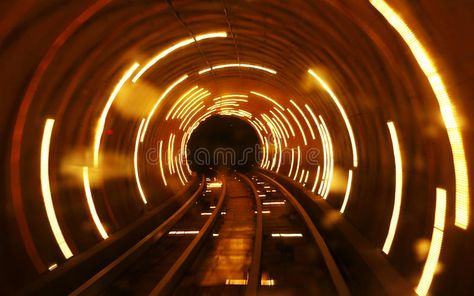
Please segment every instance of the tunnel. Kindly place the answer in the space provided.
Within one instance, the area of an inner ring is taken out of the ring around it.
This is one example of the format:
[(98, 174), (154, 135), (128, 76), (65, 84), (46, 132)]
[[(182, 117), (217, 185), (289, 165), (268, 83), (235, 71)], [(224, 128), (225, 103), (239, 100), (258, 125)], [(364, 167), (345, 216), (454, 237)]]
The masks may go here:
[[(474, 150), (472, 83), (474, 76), (474, 1), (309, 0), (305, 1), (263, 0), (99, 0), (65, 1), (4, 0), (0, 3), (1, 135), (1, 243), (0, 294), (8, 295), (471, 295), (474, 288), (474, 245), (472, 205)], [(212, 156), (200, 162), (202, 152)], [(214, 158), (216, 149), (224, 153)]]

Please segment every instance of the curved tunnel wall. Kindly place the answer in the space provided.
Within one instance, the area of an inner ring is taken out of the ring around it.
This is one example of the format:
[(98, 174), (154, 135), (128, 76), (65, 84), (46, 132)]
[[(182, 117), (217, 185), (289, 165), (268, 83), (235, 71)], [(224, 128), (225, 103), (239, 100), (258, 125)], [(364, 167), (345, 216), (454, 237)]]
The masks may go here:
[[(349, 169), (353, 176), (350, 195), (343, 215), (376, 247), (383, 249), (394, 207), (395, 176), (396, 162), (387, 121), (393, 122), (397, 132), (403, 164), (403, 183), (400, 216), (388, 260), (416, 287), (424, 267), (434, 225), (437, 187), (447, 190), (446, 219), (440, 261), (443, 267), (431, 289), (440, 293), (457, 283), (458, 288), (468, 286), (469, 276), (452, 278), (459, 269), (468, 276), (473, 269), (466, 264), (472, 242), (472, 228), (456, 227), (456, 179), (450, 142), (435, 93), (412, 52), (400, 35), (370, 2), (317, 1), (313, 3), (255, 2), (138, 1), (134, 2), (92, 1), (70, 4), (52, 1), (40, 4), (28, 1), (16, 3), (6, 3), (0, 31), (2, 71), (2, 151), (4, 168), (3, 227), (7, 236), (2, 255), (12, 268), (3, 277), (13, 289), (47, 271), (48, 266), (66, 260), (52, 233), (45, 209), (41, 178), (41, 147), (47, 118), (55, 119), (51, 134), (48, 169), (54, 209), (61, 230), (73, 256), (104, 240), (95, 225), (84, 187), (84, 167), (88, 167), (92, 198), (99, 218), (109, 236), (127, 226), (145, 211), (155, 207), (183, 186), (184, 175), (189, 178), (184, 164), (180, 173), (170, 174), (167, 161), (158, 161), (161, 140), (163, 156), (172, 133), (178, 146), (184, 134), (179, 120), (164, 119), (179, 98), (195, 86), (209, 92), (203, 99), (201, 114), (219, 97), (231, 94), (244, 95), (237, 106), (265, 123), (262, 113), (269, 115), (272, 108), (282, 121), (273, 123), (274, 132), (283, 147), (285, 119), (277, 112), (278, 106), (252, 92), (264, 94), (280, 104), (296, 135), (287, 137), (288, 149), (300, 147), (302, 155), (313, 147), (322, 152), (317, 158), (321, 171), (324, 165), (323, 140), (307, 108), (323, 118), (331, 139), (334, 158), (333, 180), (326, 200), (338, 211), (343, 204)], [(431, 57), (455, 106), (462, 135), (468, 168), (472, 167), (472, 129), (470, 125), (472, 65), (472, 44), (464, 40), (473, 24), (465, 9), (454, 4), (448, 10), (441, 1), (412, 4), (405, 2), (389, 3), (414, 32)], [(97, 170), (94, 156), (94, 141), (98, 121), (112, 93), (129, 69), (128, 75), (107, 114), (100, 143), (100, 162)], [(165, 55), (133, 83), (134, 77), (151, 58), (178, 42), (212, 32), (224, 32), (225, 36), (194, 41)], [(355, 168), (351, 140), (343, 116), (328, 91), (309, 72), (310, 68), (320, 76), (340, 102), (353, 129), (358, 159)], [(299, 169), (308, 171), (308, 182), (300, 182), (311, 190), (318, 166), (303, 160)], [(230, 63), (258, 65), (277, 73), (240, 66), (213, 70), (199, 75), (200, 70)], [(160, 97), (164, 97), (150, 120), (143, 142), (137, 142), (138, 131), (145, 129), (147, 116)], [(290, 100), (299, 106), (312, 126), (315, 136), (313, 140), (307, 123)], [(278, 171), (286, 175), (291, 168), (289, 156)], [(136, 179), (137, 174), (148, 203), (144, 204)], [(166, 90), (184, 75), (189, 75), (166, 94)], [(139, 147), (137, 161), (138, 175), (134, 168), (135, 147)], [(306, 146), (300, 130), (308, 137)], [(464, 185), (473, 191), (466, 178)], [(279, 147), (276, 142), (269, 154)]]

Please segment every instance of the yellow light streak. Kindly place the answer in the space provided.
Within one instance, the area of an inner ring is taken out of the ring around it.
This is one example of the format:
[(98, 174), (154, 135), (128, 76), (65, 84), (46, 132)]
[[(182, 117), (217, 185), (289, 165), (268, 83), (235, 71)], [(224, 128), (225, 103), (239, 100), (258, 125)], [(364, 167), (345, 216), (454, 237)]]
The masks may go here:
[(179, 166), (177, 157), (175, 157), (174, 160), (176, 168), (176, 171), (179, 179), (182, 185), (184, 186), (185, 184), (184, 180), (181, 174), (181, 171), (179, 170)]
[(199, 231), (190, 230), (187, 230), (183, 231), (171, 231), (167, 234), (172, 235), (194, 235), (199, 234)]
[(292, 100), (290, 100), (291, 104), (293, 104), (303, 118), (307, 125), (309, 129), (313, 140), (315, 140), (315, 135), (311, 125), (309, 121), (305, 115), (302, 109)]
[(198, 88), (198, 86), (196, 85), (185, 93), (173, 104), (172, 108), (171, 108), (166, 116), (165, 120), (168, 120), (169, 118), (172, 114), (175, 109), (181, 102)]
[(161, 175), (165, 186), (167, 186), (167, 182), (165, 176), (163, 166), (162, 154), (163, 140), (160, 141), (159, 152), (160, 168)]
[(238, 94), (228, 94), (226, 95), (221, 96), (219, 97), (224, 99), (227, 98), (248, 98), (248, 95)]
[(304, 184), (306, 185), (307, 182), (309, 177), (309, 170), (307, 170), (306, 173), (306, 175), (304, 179)]
[(91, 214), (94, 223), (99, 233), (104, 240), (108, 238), (108, 234), (104, 228), (96, 210), (91, 191), (89, 179), (89, 168), (87, 167), (83, 167), (83, 179), (86, 198), (88, 205), (90, 214)]
[(319, 167), (318, 165), (317, 170), (313, 186), (311, 190), (314, 193), (317, 186), (320, 173), (320, 165)]
[(277, 73), (275, 70), (265, 67), (257, 65), (241, 63), (236, 63), (232, 64), (224, 64), (210, 67), (202, 70), (198, 72), (199, 74), (200, 75), (208, 72), (212, 70), (215, 70), (227, 68), (247, 68), (259, 70), (267, 72), (275, 75)]
[(304, 175), (305, 175), (305, 171), (306, 170), (302, 169), (300, 177), (298, 182), (301, 183), (302, 183)]
[(454, 165), (456, 193), (455, 204), (455, 225), (466, 230), (469, 224), (470, 216), (469, 184), (466, 159), (461, 131), (458, 125), (456, 111), (453, 103), (447, 91), (443, 81), (438, 71), (424, 47), (409, 27), (402, 19), (385, 1), (379, 0), (370, 0), (371, 4), (379, 11), (404, 40), (410, 49), (420, 67), (428, 79), (438, 102), (443, 120), (446, 127), (451, 148)]
[(273, 115), (273, 119), (279, 123), (282, 128), (287, 139), (289, 138), (289, 134), (287, 129), (285, 125), (275, 113), (271, 110), (269, 112)]
[(134, 77), (132, 80), (134, 84), (149, 68), (150, 68), (159, 61), (168, 55), (176, 50), (186, 46), (195, 42), (195, 41), (199, 41), (212, 38), (223, 38), (227, 37), (227, 32), (213, 32), (211, 33), (203, 34), (195, 36), (195, 38), (189, 38), (181, 41), (167, 48), (159, 53), (148, 61), (140, 70)]
[(140, 124), (137, 135), (135, 143), (134, 156), (134, 169), (135, 177), (140, 196), (144, 204), (147, 204), (147, 200), (141, 185), (138, 169), (138, 153), (140, 141), (140, 137), (145, 121), (144, 117)]
[(139, 66), (139, 64), (135, 63), (127, 70), (114, 88), (108, 99), (99, 119), (97, 125), (95, 132), (94, 143), (94, 155), (93, 153), (94, 161), (94, 166), (97, 167), (99, 166), (99, 152), (100, 148), (101, 140), (105, 126), (106, 119), (109, 111), (118, 94), (123, 86), (133, 73)]
[(54, 263), (48, 267), (48, 270), (51, 271), (57, 268), (58, 267), (57, 263)]
[(182, 161), (182, 154), (180, 153), (178, 153), (177, 160), (178, 167), (178, 171), (182, 173), (181, 174), (184, 180), (183, 185), (188, 182), (188, 180), (186, 176), (185, 172), (183, 168)]
[(183, 128), (185, 128), (196, 114), (197, 114), (206, 107), (200, 104), (196, 106), (193, 108), (186, 118), (183, 119), (179, 127), (180, 131)]
[(353, 166), (356, 167), (358, 166), (358, 160), (356, 144), (355, 139), (353, 132), (353, 130), (347, 115), (342, 105), (337, 97), (327, 84), (312, 70), (311, 69), (307, 71), (312, 76), (319, 82), (332, 99), (333, 100), (342, 116), (349, 134), (350, 139), (352, 148), (353, 156)]
[(64, 237), (58, 222), (54, 207), (50, 185), (49, 172), (49, 161), (50, 147), (53, 129), (55, 121), (54, 119), (47, 119), (45, 123), (42, 140), (41, 148), (40, 171), (40, 177), (43, 200), (45, 206), (46, 212), (50, 226), (56, 241), (64, 257), (67, 259), (73, 256), (73, 255)]
[(328, 172), (326, 176), (327, 181), (322, 195), (324, 199), (326, 199), (328, 195), (332, 181), (333, 173), (334, 162), (333, 157), (333, 147), (331, 138), (326, 124), (322, 116), (318, 116), (321, 122), (321, 126), (325, 133), (325, 135), (328, 147), (328, 162), (329, 160)]
[(268, 132), (264, 124), (257, 118), (255, 118), (255, 119), (262, 128), (267, 135), (268, 133)]
[(177, 80), (165, 90), (165, 91), (160, 97), (155, 104), (152, 109), (149, 113), (141, 136), (141, 140), (139, 141), (143, 142), (148, 126), (153, 115), (157, 108), (161, 102), (174, 88), (188, 77), (187, 75), (184, 75)]
[(297, 155), (298, 157), (297, 164), (293, 179), (296, 180), (296, 178), (298, 174), (301, 158), (301, 151), (299, 146), (297, 146), (297, 153), (298, 151)]
[(343, 203), (340, 210), (340, 213), (344, 213), (346, 207), (348, 202), (351, 189), (352, 179), (353, 174), (352, 170), (349, 170), (348, 173), (348, 179), (347, 183), (346, 192), (344, 198)]
[(269, 202), (262, 202), (262, 205), (285, 205), (286, 203), (286, 201), (273, 201)]
[(323, 149), (323, 157), (324, 163), (323, 167), (321, 180), (320, 185), (318, 190), (318, 194), (321, 195), (325, 186), (325, 184), (327, 180), (327, 176), (329, 165), (329, 151), (326, 136), (321, 124), (319, 122), (316, 118), (314, 118), (321, 138), (321, 142)]
[(202, 94), (207, 92), (207, 90), (200, 88), (189, 96), (178, 106), (177, 107), (174, 113), (171, 118), (172, 119), (179, 118), (179, 115), (182, 114), (183, 110), (187, 104), (189, 102), (193, 100)]
[(295, 133), (293, 128), (286, 116), (281, 112), (278, 108), (274, 107), (275, 111), (277, 111), (287, 124), (290, 129), (290, 131), (293, 137), (295, 137)]
[(250, 93), (265, 99), (266, 100), (271, 102), (277, 106), (283, 111), (285, 110), (277, 101), (263, 94), (253, 91), (250, 92)]
[(291, 159), (290, 168), (288, 173), (288, 177), (292, 178), (291, 177), (291, 174), (293, 169), (294, 163), (294, 150), (295, 149), (291, 148)]
[(202, 100), (212, 94), (207, 91), (206, 92), (201, 94), (191, 101), (189, 101), (187, 105), (177, 117), (179, 119), (186, 117), (186, 116), (189, 112), (189, 110), (198, 104), (202, 104), (203, 103)]
[(415, 290), (418, 295), (423, 296), (427, 295), (435, 274), (437, 270), (439, 258), (443, 242), (444, 231), (446, 210), (446, 190), (440, 188), (436, 188), (436, 197), (435, 216), (434, 225), (430, 247), (427, 259), (425, 263), (421, 278)]
[(287, 108), (288, 113), (289, 112), (291, 116), (297, 124), (300, 130), (300, 132), (303, 138), (305, 146), (306, 144), (307, 146), (307, 140), (303, 129), (301, 124), (300, 123), (297, 118), (291, 110)]
[(393, 210), (389, 228), (385, 242), (382, 249), (384, 253), (388, 254), (390, 252), (391, 246), (393, 242), (399, 218), (402, 199), (403, 181), (403, 166), (401, 153), (398, 138), (396, 129), (393, 122), (389, 121), (387, 123), (390, 133), (392, 143), (393, 147), (393, 153), (395, 161), (395, 193)]

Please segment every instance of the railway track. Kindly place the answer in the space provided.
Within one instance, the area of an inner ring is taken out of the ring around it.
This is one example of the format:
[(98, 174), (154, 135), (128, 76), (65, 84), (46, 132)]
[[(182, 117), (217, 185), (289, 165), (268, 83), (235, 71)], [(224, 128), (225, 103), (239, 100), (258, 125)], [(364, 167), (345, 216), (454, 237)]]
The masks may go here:
[(70, 294), (72, 295), (237, 295), (263, 295), (275, 293), (289, 295), (350, 295), (349, 290), (331, 254), (305, 210), (291, 194), (281, 184), (262, 173), (255, 172), (248, 175), (239, 174), (222, 176), (215, 180), (209, 179), (201, 184), (200, 188), (177, 212), (154, 231)]

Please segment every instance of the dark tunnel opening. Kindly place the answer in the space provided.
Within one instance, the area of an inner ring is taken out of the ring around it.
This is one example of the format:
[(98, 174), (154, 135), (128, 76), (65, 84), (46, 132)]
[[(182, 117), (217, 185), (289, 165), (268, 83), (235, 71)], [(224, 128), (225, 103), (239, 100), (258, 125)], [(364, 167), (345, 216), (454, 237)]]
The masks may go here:
[(209, 118), (200, 124), (191, 135), (188, 144), (188, 160), (191, 170), (208, 175), (215, 175), (217, 172), (225, 170), (235, 170), (243, 172), (247, 172), (259, 164), (261, 157), (261, 151), (258, 136), (254, 128), (243, 120), (230, 116), (217, 115)]

